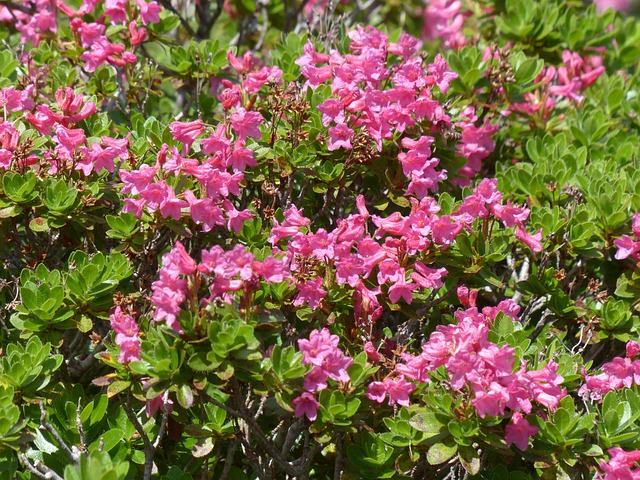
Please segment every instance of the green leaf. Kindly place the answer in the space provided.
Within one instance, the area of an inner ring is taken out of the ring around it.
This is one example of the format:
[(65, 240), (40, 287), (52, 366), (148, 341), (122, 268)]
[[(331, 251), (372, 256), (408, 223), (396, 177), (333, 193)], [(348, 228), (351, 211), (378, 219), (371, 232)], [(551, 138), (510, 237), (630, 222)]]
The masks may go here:
[(46, 219), (41, 217), (37, 217), (37, 218), (32, 219), (29, 224), (29, 227), (32, 231), (37, 232), (47, 232), (49, 231), (49, 227), (48, 223)]
[[(116, 428), (112, 428), (114, 429), (109, 430), (103, 434), (89, 446), (89, 452), (100, 450), (107, 452), (114, 448), (124, 437), (124, 431)], [(102, 450), (100, 448), (102, 444)]]
[(193, 398), (193, 393), (191, 389), (188, 385), (181, 385), (178, 389), (177, 394), (177, 398), (178, 402), (183, 408), (188, 409), (192, 406), (194, 397)]
[(429, 464), (434, 465), (438, 465), (444, 463), (453, 457), (456, 453), (458, 449), (458, 445), (455, 443), (450, 444), (442, 443), (436, 443), (430, 447), (427, 453), (427, 460)]
[(433, 435), (437, 435), (443, 430), (444, 426), (441, 422), (438, 421), (435, 414), (427, 411), (428, 412), (419, 413), (415, 415), (409, 420), (409, 424), (415, 429), (422, 432)]

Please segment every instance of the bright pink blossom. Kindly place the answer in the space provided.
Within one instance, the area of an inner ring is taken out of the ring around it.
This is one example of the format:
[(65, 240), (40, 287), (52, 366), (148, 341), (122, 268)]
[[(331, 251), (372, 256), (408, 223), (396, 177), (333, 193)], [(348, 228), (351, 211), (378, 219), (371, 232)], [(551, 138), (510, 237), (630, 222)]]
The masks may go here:
[(295, 416), (300, 417), (306, 415), (310, 421), (314, 421), (317, 417), (317, 411), (320, 405), (313, 395), (309, 392), (305, 392), (292, 401), (295, 406)]
[(333, 151), (338, 149), (343, 148), (347, 150), (351, 150), (352, 148), (351, 140), (355, 132), (345, 124), (341, 123), (333, 127), (329, 128), (328, 132), (329, 136), (328, 146), (328, 150)]
[(512, 420), (510, 424), (505, 427), (505, 440), (508, 445), (515, 444), (520, 451), (525, 451), (528, 447), (530, 437), (535, 436), (538, 432), (538, 427), (531, 425), (519, 412), (515, 412), (512, 417)]

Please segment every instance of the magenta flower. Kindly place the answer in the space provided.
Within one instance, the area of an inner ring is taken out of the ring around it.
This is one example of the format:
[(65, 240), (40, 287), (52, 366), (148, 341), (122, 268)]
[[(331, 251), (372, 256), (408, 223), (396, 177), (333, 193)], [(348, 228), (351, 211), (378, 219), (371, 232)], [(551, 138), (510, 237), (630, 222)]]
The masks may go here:
[(195, 141), (204, 131), (204, 125), (202, 119), (190, 122), (172, 122), (169, 126), (170, 132), (175, 140), (181, 142), (185, 145), (185, 151), (188, 151), (190, 147)]
[(196, 262), (189, 256), (181, 242), (177, 241), (175, 245), (169, 253), (164, 254), (162, 258), (163, 264), (163, 270), (169, 274), (171, 278), (177, 279), (181, 275), (191, 275), (195, 273), (196, 269)]
[(328, 129), (329, 137), (328, 148), (331, 152), (340, 148), (344, 148), (348, 150), (352, 150), (352, 146), (350, 141), (354, 134), (354, 131), (348, 127), (344, 122)]
[(372, 382), (368, 387), (367, 397), (371, 400), (380, 404), (384, 401), (387, 391), (385, 386), (383, 382)]
[(635, 237), (640, 237), (640, 213), (635, 213), (632, 218), (632, 231)]
[(364, 350), (367, 355), (368, 359), (374, 362), (379, 362), (381, 358), (381, 356), (375, 348), (372, 342), (368, 341), (369, 342), (366, 342), (364, 346)]
[(389, 405), (392, 406), (396, 403), (403, 406), (409, 406), (409, 395), (416, 390), (416, 386), (412, 383), (404, 379), (404, 377), (400, 377), (393, 379), (387, 377), (383, 381), (386, 391), (389, 396)]
[(389, 300), (393, 303), (398, 303), (399, 299), (402, 297), (407, 304), (412, 304), (412, 292), (418, 288), (418, 285), (414, 283), (406, 283), (404, 275), (401, 275), (399, 279), (389, 288), (388, 293)]
[(311, 364), (319, 366), (323, 364), (325, 358), (330, 352), (338, 348), (339, 338), (337, 335), (332, 335), (326, 327), (321, 330), (316, 330), (312, 331), (308, 339), (302, 339), (298, 340), (298, 347), (304, 356), (302, 361), (306, 364)]
[(322, 367), (316, 366), (310, 372), (306, 374), (304, 382), (304, 389), (310, 392), (319, 391), (327, 388), (327, 384), (328, 374), (326, 370)]
[(538, 432), (538, 427), (531, 425), (527, 420), (523, 418), (522, 414), (518, 412), (514, 412), (512, 416), (512, 421), (505, 429), (505, 440), (508, 445), (515, 444), (518, 449), (524, 451), (528, 448), (529, 438), (535, 436)]
[(631, 239), (628, 235), (623, 235), (621, 238), (614, 240), (614, 244), (618, 249), (615, 255), (616, 260), (621, 260), (625, 259), (630, 256), (635, 256), (640, 250), (640, 242), (636, 242)]
[(603, 460), (599, 465), (600, 469), (605, 473), (605, 477), (597, 477), (602, 480), (634, 480), (640, 477), (640, 469), (636, 468), (632, 470), (632, 467), (640, 461), (640, 450), (625, 452), (621, 447), (615, 447), (608, 450), (610, 459), (608, 463)]
[[(151, 399), (147, 399), (146, 403), (145, 412), (148, 418), (154, 417), (158, 410), (164, 413), (165, 404), (164, 397), (165, 394), (160, 394), (155, 397)], [(172, 410), (173, 401), (169, 398), (166, 403), (169, 412), (173, 411)]]
[(622, 12), (628, 12), (632, 4), (632, 0), (594, 0), (598, 12), (602, 12), (609, 8)]
[(140, 17), (144, 25), (146, 25), (150, 23), (154, 24), (160, 22), (159, 14), (162, 10), (160, 6), (154, 1), (148, 3), (144, 0), (135, 0), (140, 10)]
[(112, 328), (116, 333), (115, 343), (120, 347), (120, 353), (118, 359), (119, 363), (128, 363), (132, 361), (140, 360), (140, 341), (138, 335), (138, 326), (132, 316), (124, 314), (118, 305), (110, 316), (110, 320)]
[(317, 401), (312, 394), (308, 392), (304, 392), (304, 393), (292, 401), (295, 406), (295, 415), (300, 418), (305, 414), (310, 421), (314, 421), (317, 417), (317, 410), (320, 404)]
[(247, 138), (261, 139), (262, 135), (258, 127), (264, 118), (260, 113), (252, 111), (248, 111), (241, 107), (236, 109), (236, 112), (230, 116), (231, 125), (239, 139), (245, 140)]
[(532, 250), (532, 252), (541, 252), (543, 249), (541, 242), (542, 238), (542, 229), (539, 229), (536, 233), (531, 235), (526, 233), (526, 232), (522, 227), (518, 226), (516, 230), (516, 238), (520, 240)]
[(299, 292), (293, 302), (293, 306), (299, 306), (307, 303), (312, 310), (317, 309), (321, 302), (326, 296), (328, 292), (321, 288), (323, 282), (321, 278), (315, 278), (310, 280), (305, 283), (298, 283), (297, 288)]

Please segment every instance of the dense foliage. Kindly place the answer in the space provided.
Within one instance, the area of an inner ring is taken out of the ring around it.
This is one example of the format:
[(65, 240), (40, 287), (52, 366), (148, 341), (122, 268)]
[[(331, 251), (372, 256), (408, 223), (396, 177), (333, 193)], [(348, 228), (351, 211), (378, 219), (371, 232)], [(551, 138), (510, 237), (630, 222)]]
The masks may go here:
[(0, 0), (0, 390), (0, 478), (85, 480), (102, 479), (299, 479), (446, 478), (509, 479), (640, 478), (640, 306), (640, 142), (640, 22), (605, 7), (632, 8), (629, 2), (534, 0), (419, 1), (173, 0)]

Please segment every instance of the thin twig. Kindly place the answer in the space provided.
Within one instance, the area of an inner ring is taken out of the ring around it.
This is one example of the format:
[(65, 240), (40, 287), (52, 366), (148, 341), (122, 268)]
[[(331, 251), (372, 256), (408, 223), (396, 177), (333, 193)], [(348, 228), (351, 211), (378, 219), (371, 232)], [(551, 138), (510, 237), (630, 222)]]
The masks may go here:
[(57, 431), (51, 424), (46, 421), (46, 417), (47, 413), (44, 404), (44, 402), (40, 402), (40, 408), (41, 412), (40, 425), (39, 429), (48, 431), (53, 437), (65, 454), (73, 463), (77, 465), (79, 461), (79, 455), (73, 452), (71, 448), (67, 444)]
[(81, 410), (82, 412), (81, 403), (80, 397), (78, 400), (76, 414), (76, 420), (78, 432), (80, 440), (80, 449), (83, 453), (87, 453), (87, 448), (84, 430), (81, 418)]
[(37, 477), (42, 479), (49, 480), (64, 480), (57, 473), (41, 463), (39, 460), (35, 460), (32, 465), (24, 453), (19, 453), (19, 459), (27, 469)]
[(169, 411), (169, 392), (170, 391), (166, 390), (163, 395), (163, 412), (162, 419), (159, 431), (157, 436), (153, 444), (154, 452), (159, 445), (165, 433), (168, 419)]
[(223, 470), (219, 479), (220, 480), (226, 480), (230, 472), (235, 454), (239, 441), (237, 437), (231, 444), (228, 449), (224, 465)]
[(145, 463), (144, 472), (144, 480), (150, 480), (151, 478), (153, 467), (153, 458), (155, 454), (155, 449), (144, 429), (132, 410), (131, 403), (131, 394), (130, 390), (127, 394), (127, 398), (124, 409), (127, 416), (142, 439), (144, 446)]
[(254, 434), (260, 445), (278, 464), (286, 473), (292, 476), (298, 476), (302, 473), (300, 469), (296, 468), (282, 456), (282, 455), (268, 439), (264, 435), (261, 428), (252, 416), (239, 411), (227, 406), (211, 397), (210, 401), (215, 405), (222, 408), (230, 414), (240, 419), (244, 420), (252, 433)]

